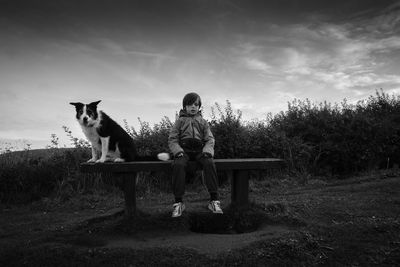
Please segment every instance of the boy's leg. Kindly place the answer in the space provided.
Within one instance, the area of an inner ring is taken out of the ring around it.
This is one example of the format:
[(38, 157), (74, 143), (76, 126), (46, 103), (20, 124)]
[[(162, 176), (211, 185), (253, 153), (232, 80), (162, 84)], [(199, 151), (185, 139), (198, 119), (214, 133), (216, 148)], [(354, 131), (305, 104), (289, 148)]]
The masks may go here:
[(210, 194), (211, 201), (212, 200), (218, 200), (218, 181), (217, 172), (213, 158), (205, 158), (200, 155), (197, 157), (197, 161), (202, 165), (203, 169), (206, 186)]
[(185, 184), (186, 168), (188, 160), (187, 156), (185, 155), (182, 157), (174, 159), (174, 161), (172, 167), (172, 187), (173, 193), (175, 197), (175, 202), (182, 202), (182, 198), (185, 192)]
[(223, 214), (223, 212), (220, 205), (220, 201), (218, 199), (218, 179), (215, 164), (212, 158), (203, 157), (199, 157), (198, 160), (203, 167), (206, 185), (210, 194), (210, 201), (208, 205), (208, 209), (209, 209), (215, 214)]

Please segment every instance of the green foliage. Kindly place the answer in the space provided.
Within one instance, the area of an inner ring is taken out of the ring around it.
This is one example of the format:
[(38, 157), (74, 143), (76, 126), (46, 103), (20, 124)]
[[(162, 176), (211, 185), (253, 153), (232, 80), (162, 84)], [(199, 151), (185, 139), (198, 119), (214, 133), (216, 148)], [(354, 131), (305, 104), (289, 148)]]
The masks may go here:
[(0, 155), (0, 201), (7, 203), (24, 203), (39, 199), (52, 193), (61, 193), (67, 186), (71, 189), (77, 189), (81, 183), (77, 178), (79, 164), (89, 155), (89, 151), (80, 149), (44, 149), (42, 150), (30, 150), (7, 153)]
[[(375, 95), (350, 106), (345, 99), (341, 104), (314, 103), (309, 100), (294, 100), (288, 104), (288, 109), (273, 116), (269, 113), (264, 119), (244, 122), (240, 110), (234, 111), (229, 100), (223, 108), (217, 102), (212, 109), (210, 125), (216, 140), (215, 151), (215, 158), (252, 158), (269, 157), (282, 158), (287, 162), (288, 170), (302, 177), (313, 175), (344, 175), (367, 170), (391, 167), (395, 164), (400, 165), (400, 97), (377, 91)], [(29, 149), (18, 152), (5, 151), (6, 153), (0, 155), (0, 202), (27, 202), (53, 194), (61, 198), (66, 198), (74, 192), (82, 192), (116, 184), (115, 179), (106, 175), (91, 175), (79, 173), (79, 164), (90, 158), (89, 144), (86, 140), (75, 138), (67, 126), (62, 126), (75, 149), (58, 149), (58, 137), (52, 134), (50, 149), (43, 150), (40, 156)], [(173, 123), (165, 116), (160, 122), (152, 127), (139, 119), (140, 128), (136, 130), (125, 121), (125, 129), (135, 140), (140, 155), (153, 155), (159, 152), (168, 151), (168, 134)], [(169, 178), (167, 174), (151, 173), (140, 173), (138, 187), (140, 194), (161, 186), (164, 191), (169, 190)]]
[(50, 143), (51, 141), (50, 145), (47, 146), (48, 149), (54, 148), (58, 148), (59, 146), (59, 139), (57, 135), (55, 134), (51, 134), (51, 138)]
[(62, 127), (69, 138), (72, 146), (76, 148), (88, 148), (91, 146), (89, 142), (88, 141), (84, 139), (80, 139), (75, 137), (72, 135), (72, 131), (66, 126), (62, 126)]
[(361, 101), (354, 105), (348, 105), (345, 100), (340, 105), (325, 103), (313, 104), (308, 99), (304, 101), (296, 100), (289, 104), (287, 112), (281, 112), (272, 119), (270, 127), (284, 136), (282, 145), (286, 152), (284, 158), (289, 162), (291, 167), (296, 170), (302, 169), (313, 174), (346, 174), (385, 166), (388, 161), (392, 164), (396, 163), (400, 152), (398, 148), (400, 120), (400, 98), (377, 91), (375, 96), (371, 96), (365, 101)]
[(400, 149), (399, 145), (400, 133), (400, 97), (386, 94), (382, 91), (377, 91), (376, 94), (363, 101), (360, 101), (354, 105), (349, 105), (345, 99), (341, 104), (321, 103), (313, 103), (309, 99), (303, 100), (296, 99), (289, 103), (287, 111), (281, 112), (273, 116), (269, 115), (263, 120), (258, 120), (247, 122), (241, 121), (241, 111), (233, 112), (230, 102), (223, 109), (218, 103), (212, 112), (211, 128), (217, 141), (215, 149), (217, 158), (240, 158), (277, 157), (285, 159), (290, 170), (299, 174), (326, 175), (340, 175), (379, 168), (386, 168), (400, 163)]
[(150, 127), (150, 123), (144, 122), (139, 118), (138, 119), (140, 127), (137, 132), (134, 127), (129, 126), (126, 120), (124, 120), (124, 125), (127, 132), (135, 141), (136, 146), (139, 154), (142, 155), (153, 155), (160, 152), (168, 151), (168, 137), (170, 129), (173, 124), (168, 117), (163, 117), (160, 123), (156, 124), (152, 127)]
[(216, 109), (212, 108), (212, 116), (210, 124), (213, 134), (216, 140), (215, 153), (220, 158), (232, 158), (239, 157), (244, 154), (244, 149), (246, 146), (246, 130), (241, 121), (242, 113), (238, 111), (234, 113), (230, 103), (228, 100), (226, 106), (223, 110), (218, 103), (215, 104), (218, 114), (219, 115), (215, 114), (215, 110)]

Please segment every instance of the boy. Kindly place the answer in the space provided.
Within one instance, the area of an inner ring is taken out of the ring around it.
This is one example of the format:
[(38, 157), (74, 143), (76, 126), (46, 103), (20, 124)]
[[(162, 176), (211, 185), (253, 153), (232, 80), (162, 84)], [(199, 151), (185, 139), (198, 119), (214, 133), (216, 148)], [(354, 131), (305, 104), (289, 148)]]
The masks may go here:
[(202, 165), (207, 189), (210, 194), (210, 202), (207, 207), (214, 213), (222, 214), (223, 212), (220, 206), (220, 202), (218, 199), (218, 188), (216, 167), (213, 160), (214, 152), (214, 146), (215, 140), (209, 126), (208, 122), (202, 118), (200, 109), (201, 107), (201, 100), (199, 95), (195, 93), (188, 93), (183, 99), (183, 109), (179, 112), (179, 117), (170, 131), (168, 142), (169, 147), (174, 157), (172, 176), (172, 185), (175, 201), (173, 208), (172, 217), (180, 217), (185, 208), (183, 201), (183, 197), (185, 189), (185, 184), (186, 168), (188, 160), (195, 160)]

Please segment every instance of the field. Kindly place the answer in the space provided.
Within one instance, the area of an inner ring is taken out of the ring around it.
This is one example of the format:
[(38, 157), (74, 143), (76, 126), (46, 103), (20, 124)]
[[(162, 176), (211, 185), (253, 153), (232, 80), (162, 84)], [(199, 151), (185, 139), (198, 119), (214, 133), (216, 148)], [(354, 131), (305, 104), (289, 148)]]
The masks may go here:
[(0, 205), (0, 266), (271, 266), (371, 266), (396, 266), (400, 261), (400, 177), (396, 171), (375, 173), (341, 180), (311, 180), (301, 184), (290, 178), (252, 179), (251, 184), (251, 206), (248, 211), (241, 214), (229, 210), (230, 194), (229, 185), (222, 186), (221, 193), (224, 215), (210, 215), (205, 208), (208, 197), (203, 186), (189, 186), (186, 197), (187, 209), (182, 217), (177, 219), (170, 218), (172, 196), (168, 193), (150, 192), (141, 196), (138, 200), (139, 213), (134, 220), (125, 220), (122, 211), (124, 202), (121, 193), (117, 191), (105, 194), (78, 194), (64, 201), (45, 198), (27, 205)]

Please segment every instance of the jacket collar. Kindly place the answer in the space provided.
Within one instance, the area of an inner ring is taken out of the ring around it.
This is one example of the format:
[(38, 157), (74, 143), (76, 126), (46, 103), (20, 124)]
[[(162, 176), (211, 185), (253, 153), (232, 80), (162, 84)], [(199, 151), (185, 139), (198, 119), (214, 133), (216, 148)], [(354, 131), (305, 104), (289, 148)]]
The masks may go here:
[(195, 115), (193, 116), (189, 115), (184, 109), (181, 109), (179, 113), (179, 117), (202, 117), (201, 110)]

